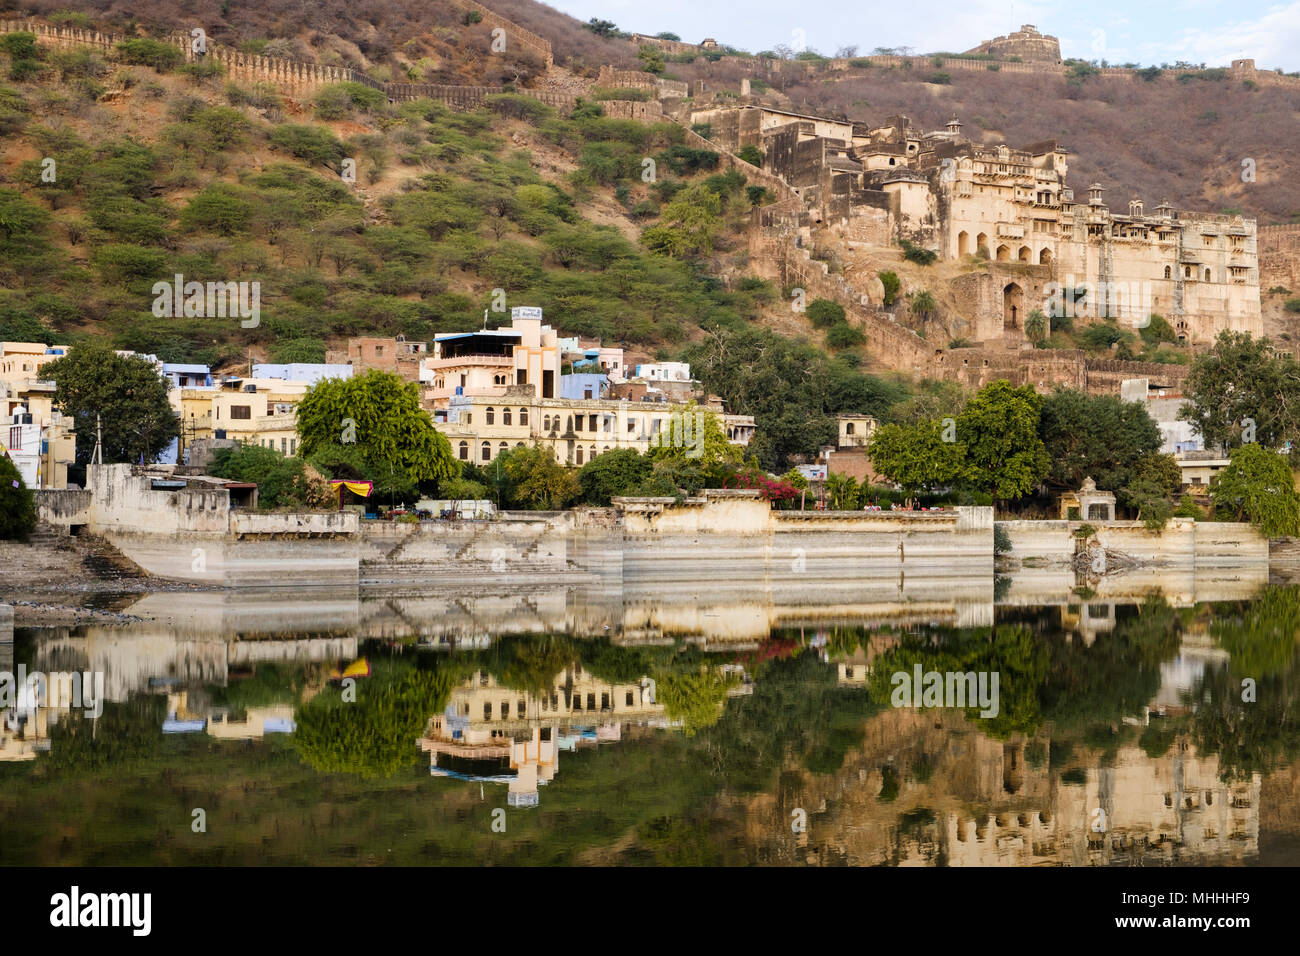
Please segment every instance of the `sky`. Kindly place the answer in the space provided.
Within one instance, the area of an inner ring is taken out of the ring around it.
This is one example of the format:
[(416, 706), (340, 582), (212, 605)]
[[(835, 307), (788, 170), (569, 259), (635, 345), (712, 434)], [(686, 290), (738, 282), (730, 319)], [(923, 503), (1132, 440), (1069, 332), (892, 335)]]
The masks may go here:
[(916, 54), (940, 51), (960, 52), (1031, 23), (1043, 33), (1059, 37), (1064, 57), (1146, 65), (1172, 64), (1179, 60), (1225, 67), (1235, 58), (1254, 58), (1258, 68), (1300, 71), (1300, 1), (1267, 3), (1254, 0), (1082, 0), (1073, 3), (1018, 0), (966, 0), (925, 5), (874, 0), (556, 0), (542, 1), (584, 22), (594, 17), (614, 21), (622, 31), (652, 34), (670, 30), (691, 43), (709, 37), (752, 53), (783, 44), (831, 55), (840, 47), (856, 45), (859, 53), (870, 53), (875, 47), (911, 47)]

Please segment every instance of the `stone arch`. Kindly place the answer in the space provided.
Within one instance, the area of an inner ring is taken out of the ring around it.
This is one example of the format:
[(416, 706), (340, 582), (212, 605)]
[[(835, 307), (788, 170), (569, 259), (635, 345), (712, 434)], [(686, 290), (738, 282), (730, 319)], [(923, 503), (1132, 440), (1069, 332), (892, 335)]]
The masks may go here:
[(1032, 261), (1032, 254), (1031, 249), (1027, 246), (1021, 246), (1018, 252), (1018, 259), (1020, 262), (1029, 263)]
[(960, 231), (957, 237), (957, 252), (959, 256), (964, 256), (970, 253), (969, 242), (969, 234), (965, 231)]
[(1004, 324), (1004, 330), (1015, 330), (1020, 328), (1023, 322), (1023, 290), (1019, 284), (1012, 282), (1006, 285), (1003, 290)]
[(1204, 272), (1204, 281), (1208, 282), (1212, 281), (1212, 276), (1211, 269), (1207, 267)]
[(1010, 248), (1004, 244), (998, 246), (995, 257), (997, 261), (1009, 261), (1010, 257)]
[(1049, 265), (1053, 262), (1052, 251), (1045, 247), (1039, 251), (1038, 263), (1044, 265)]
[(1172, 268), (1168, 265), (1164, 267), (1164, 279), (1172, 279)]

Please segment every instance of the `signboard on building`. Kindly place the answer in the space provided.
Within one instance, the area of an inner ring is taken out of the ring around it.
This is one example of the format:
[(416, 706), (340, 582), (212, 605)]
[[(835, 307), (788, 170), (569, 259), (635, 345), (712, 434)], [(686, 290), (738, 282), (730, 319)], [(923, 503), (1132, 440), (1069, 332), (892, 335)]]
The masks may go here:
[(823, 464), (816, 464), (814, 465), (798, 465), (797, 468), (799, 473), (808, 481), (824, 481), (827, 477), (827, 465)]

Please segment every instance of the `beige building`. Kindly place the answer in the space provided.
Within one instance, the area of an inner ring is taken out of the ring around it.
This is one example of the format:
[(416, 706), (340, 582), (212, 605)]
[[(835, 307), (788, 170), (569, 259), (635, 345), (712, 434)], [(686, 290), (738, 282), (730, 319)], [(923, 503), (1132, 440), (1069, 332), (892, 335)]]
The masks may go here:
[(516, 307), (511, 310), (511, 325), (500, 329), (442, 335), (435, 338), (433, 355), (421, 361), (419, 380), (425, 384), (424, 401), (429, 408), (447, 408), (453, 397), (503, 396), (509, 386), (525, 386), (538, 398), (555, 398), (559, 396), (562, 355), (559, 337), (553, 328), (543, 324), (542, 309), (529, 307)]
[(231, 379), (216, 387), (181, 388), (176, 391), (181, 423), (183, 448), (198, 439), (217, 437), (274, 449), (290, 457), (297, 454), (296, 406), (309, 387), (306, 383), (269, 379)]
[(582, 740), (575, 733), (578, 727), (596, 725), (590, 742), (618, 741), (623, 723), (663, 723), (663, 706), (655, 701), (655, 682), (646, 677), (635, 683), (611, 683), (599, 679), (575, 662), (555, 676), (549, 688), (535, 693), (504, 686), (488, 672), (476, 672), (452, 692), (444, 712), (431, 718), (420, 748), (430, 754), (431, 769), (435, 772), (452, 765), (467, 769), (476, 778), (507, 783), (509, 806), (535, 806), (539, 801), (539, 787), (552, 781), (558, 769), (558, 751), (573, 748)]
[(0, 381), (13, 382), (20, 382), (39, 378), (39, 369), (44, 365), (68, 354), (71, 346), (48, 346), (43, 343), (17, 342), (0, 342)]
[(34, 489), (63, 489), (67, 487), (67, 469), (75, 462), (76, 450), (75, 421), (54, 409), (56, 388), (53, 382), (16, 378), (9, 380), (0, 380), (0, 447), (14, 462), (28, 487)]
[[(1035, 308), (1071, 316), (1079, 326), (1110, 317), (1133, 328), (1145, 323), (1153, 312), (1166, 317), (1182, 341), (1207, 344), (1223, 329), (1262, 334), (1256, 221), (1247, 217), (1181, 210), (1166, 200), (1149, 212), (1139, 197), (1126, 197), (1112, 208), (1102, 184), (1092, 183), (1081, 201), (1067, 184), (1068, 154), (1065, 146), (1051, 139), (1016, 148), (971, 142), (955, 116), (940, 130), (919, 132), (905, 115), (888, 116), (881, 125), (841, 122), (752, 104), (693, 112), (692, 123), (709, 123), (713, 140), (732, 151), (751, 144), (762, 151), (764, 168), (790, 185), (807, 204), (810, 223), (827, 227), (851, 244), (884, 249), (905, 239), (952, 260), (978, 255), (985, 268), (951, 281), (965, 325), (958, 335), (979, 341), (1024, 340), (1024, 320)], [(1016, 42), (1051, 41), (1027, 33)]]
[[(450, 440), (453, 454), (459, 460), (479, 465), (487, 463), (511, 448), (538, 443), (551, 450), (558, 462), (579, 467), (605, 451), (629, 447), (643, 453), (656, 441), (681, 442), (687, 449), (700, 437), (699, 410), (684, 404), (593, 399), (549, 399), (537, 397), (530, 385), (514, 385), (498, 397), (453, 396), (446, 411), (434, 411), (436, 428)], [(755, 429), (752, 417), (724, 415), (718, 417), (732, 444), (745, 446)]]

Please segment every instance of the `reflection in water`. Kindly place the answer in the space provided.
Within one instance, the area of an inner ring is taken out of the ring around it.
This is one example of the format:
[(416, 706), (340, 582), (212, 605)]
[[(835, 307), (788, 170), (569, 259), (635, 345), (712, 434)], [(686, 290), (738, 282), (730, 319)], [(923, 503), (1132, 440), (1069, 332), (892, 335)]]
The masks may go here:
[[(129, 610), (147, 621), (130, 626), (22, 629), (4, 658), (34, 670), (103, 672), (106, 702), (98, 719), (66, 707), (8, 700), (0, 736), (0, 811), (10, 823), (0, 862), (26, 862), (769, 863), (880, 865), (1127, 865), (1157, 862), (1237, 864), (1265, 861), (1300, 838), (1300, 656), (1300, 590), (1245, 581), (1198, 581), (1172, 599), (1122, 591), (1040, 593), (1032, 580), (1003, 587), (995, 608), (991, 581), (947, 594), (918, 590), (893, 604), (870, 592), (802, 599), (769, 586), (748, 603), (733, 593), (594, 594), (570, 587), (448, 596), (391, 593), (354, 595), (150, 594)], [(981, 717), (979, 704), (892, 707), (891, 677), (896, 673), (998, 674), (997, 716)], [(193, 805), (208, 805), (212, 831), (201, 844), (188, 842), (182, 820)], [(493, 832), (488, 814), (510, 807), (508, 833)], [(348, 663), (364, 655), (371, 665), (342, 680)]]

